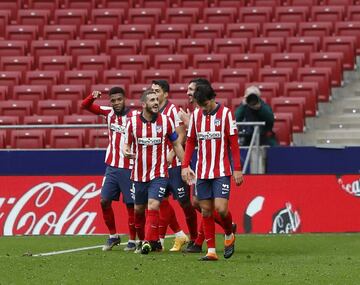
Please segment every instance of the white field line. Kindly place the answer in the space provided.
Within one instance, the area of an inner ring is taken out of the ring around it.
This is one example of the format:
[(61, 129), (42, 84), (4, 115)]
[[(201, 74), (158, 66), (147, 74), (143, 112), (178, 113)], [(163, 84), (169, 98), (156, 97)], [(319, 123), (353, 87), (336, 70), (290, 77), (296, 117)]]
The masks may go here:
[[(34, 257), (39, 257), (56, 255), (70, 253), (82, 251), (94, 249), (103, 247), (103, 245), (95, 245), (97, 246), (83, 247), (79, 248), (71, 249), (66, 250), (49, 252), (45, 253), (34, 254), (30, 255)], [(166, 238), (170, 238), (174, 237), (174, 235), (167, 235)], [(119, 244), (122, 245), (126, 245), (127, 243), (128, 242), (123, 242)]]

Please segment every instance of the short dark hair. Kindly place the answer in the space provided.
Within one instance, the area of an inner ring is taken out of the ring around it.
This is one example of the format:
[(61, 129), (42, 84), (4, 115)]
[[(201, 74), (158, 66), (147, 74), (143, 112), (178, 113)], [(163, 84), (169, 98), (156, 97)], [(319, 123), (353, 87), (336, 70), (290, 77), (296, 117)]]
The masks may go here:
[(157, 85), (159, 85), (161, 88), (163, 92), (169, 92), (170, 90), (169, 84), (166, 80), (162, 80), (162, 79), (160, 80), (154, 80), (153, 79), (152, 84)]
[(151, 94), (155, 94), (155, 93), (151, 88), (147, 88), (149, 89), (144, 90), (141, 96), (140, 101), (142, 102), (146, 102), (147, 96)]
[(200, 78), (195, 78), (190, 81), (189, 84), (194, 83), (195, 83), (196, 86), (201, 85), (211, 85), (211, 83), (205, 78), (204, 78), (198, 77)]
[(216, 94), (211, 85), (205, 84), (199, 84), (201, 85), (197, 85), (194, 94), (194, 98), (197, 102), (199, 105), (203, 105), (203, 104), (205, 101), (214, 99), (216, 96)]
[(116, 86), (117, 87), (112, 87), (109, 91), (109, 96), (110, 96), (114, 94), (120, 94), (124, 96), (125, 96), (125, 92), (123, 88), (122, 87), (118, 87)]

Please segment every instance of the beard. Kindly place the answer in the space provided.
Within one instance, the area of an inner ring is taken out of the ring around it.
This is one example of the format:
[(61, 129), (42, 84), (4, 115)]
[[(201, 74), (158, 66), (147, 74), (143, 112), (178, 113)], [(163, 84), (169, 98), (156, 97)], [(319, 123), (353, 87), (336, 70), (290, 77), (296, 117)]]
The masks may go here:
[[(146, 109), (147, 112), (154, 116), (154, 115), (158, 114), (158, 111), (154, 111), (153, 108), (154, 106), (151, 107), (147, 105), (145, 109)], [(157, 110), (160, 110), (158, 108), (157, 106)]]

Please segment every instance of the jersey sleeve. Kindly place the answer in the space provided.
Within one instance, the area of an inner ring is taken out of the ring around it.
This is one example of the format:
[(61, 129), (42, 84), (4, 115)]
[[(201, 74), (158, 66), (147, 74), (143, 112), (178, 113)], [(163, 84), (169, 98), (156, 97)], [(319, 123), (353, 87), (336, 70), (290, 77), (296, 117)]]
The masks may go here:
[(188, 139), (189, 138), (193, 138), (194, 139), (196, 138), (196, 134), (195, 123), (194, 113), (192, 113), (190, 118), (189, 123), (187, 134)]
[(134, 118), (136, 121), (136, 117), (134, 116), (132, 117), (130, 117), (129, 121), (127, 123), (125, 132), (125, 136), (124, 143), (130, 145), (132, 145), (134, 138), (132, 131), (133, 129), (133, 123)]
[(81, 105), (83, 109), (85, 109), (89, 111), (94, 114), (99, 115), (105, 116), (105, 117), (110, 113), (111, 109), (112, 108), (107, 107), (103, 107), (96, 104), (94, 104), (94, 103), (96, 99), (92, 97), (91, 93), (89, 96), (88, 96), (83, 100)]
[(232, 114), (230, 110), (229, 109), (226, 116), (225, 125), (225, 132), (230, 136), (237, 135), (238, 133), (236, 122), (234, 119)]
[(176, 133), (176, 129), (174, 121), (169, 117), (166, 117), (168, 121), (168, 125), (167, 123), (168, 128), (167, 133), (169, 140), (173, 142), (174, 141), (178, 138), (178, 134)]

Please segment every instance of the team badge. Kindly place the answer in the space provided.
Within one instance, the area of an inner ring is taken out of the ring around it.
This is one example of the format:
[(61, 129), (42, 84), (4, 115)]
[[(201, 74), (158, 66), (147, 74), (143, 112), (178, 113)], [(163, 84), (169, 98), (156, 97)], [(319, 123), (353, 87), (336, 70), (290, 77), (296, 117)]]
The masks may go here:
[(156, 127), (156, 131), (157, 133), (161, 133), (162, 131), (162, 126), (157, 125)]
[(215, 127), (216, 126), (220, 126), (221, 122), (221, 120), (219, 119), (215, 119), (214, 122)]

